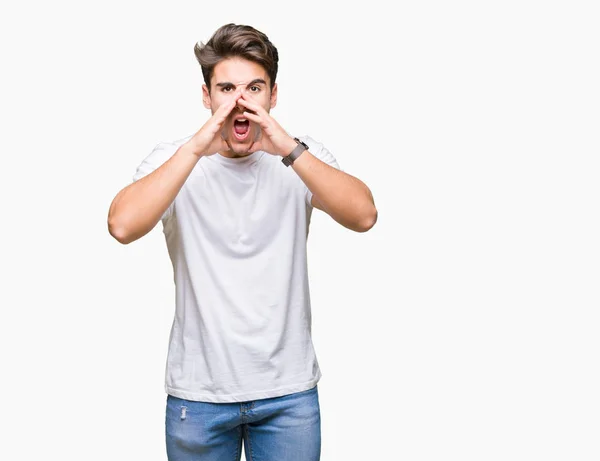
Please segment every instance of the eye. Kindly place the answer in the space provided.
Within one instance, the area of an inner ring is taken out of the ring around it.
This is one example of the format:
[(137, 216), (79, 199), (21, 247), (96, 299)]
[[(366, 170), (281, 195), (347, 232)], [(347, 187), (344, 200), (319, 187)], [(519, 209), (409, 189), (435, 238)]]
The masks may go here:
[(258, 92), (262, 89), (258, 86), (254, 85), (250, 87), (251, 92)]
[(233, 88), (232, 86), (226, 86), (222, 88), (222, 91), (225, 92), (229, 92), (234, 89)]

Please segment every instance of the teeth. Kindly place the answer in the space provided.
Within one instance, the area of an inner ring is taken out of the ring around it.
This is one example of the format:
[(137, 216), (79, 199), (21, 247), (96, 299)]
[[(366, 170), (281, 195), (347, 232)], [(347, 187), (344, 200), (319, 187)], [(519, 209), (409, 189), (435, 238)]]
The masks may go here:
[(237, 121), (244, 122), (248, 120), (244, 118), (240, 118), (240, 119), (235, 120)]

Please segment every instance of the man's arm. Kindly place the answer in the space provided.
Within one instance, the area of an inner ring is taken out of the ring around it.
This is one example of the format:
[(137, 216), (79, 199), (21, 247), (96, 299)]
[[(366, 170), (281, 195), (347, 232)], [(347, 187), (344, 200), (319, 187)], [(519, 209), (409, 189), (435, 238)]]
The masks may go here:
[(311, 205), (327, 213), (337, 222), (347, 228), (359, 232), (366, 232), (376, 223), (378, 214), (371, 191), (364, 183), (357, 178), (331, 166), (312, 155), (309, 151), (304, 151), (294, 162), (291, 166), (303, 181), (312, 193)]
[[(371, 192), (367, 186), (357, 178), (335, 168), (322, 161), (307, 150), (302, 153), (293, 163), (292, 167), (314, 196), (318, 197), (310, 202), (327, 213), (340, 224), (352, 230), (359, 232), (365, 232), (373, 227), (377, 219), (377, 212)], [(250, 120), (260, 125), (265, 135), (253, 143), (250, 150), (256, 150), (260, 149), (275, 155), (287, 155), (297, 146), (296, 142), (263, 107), (242, 95), (237, 102), (245, 107), (244, 116)]]
[(111, 203), (108, 216), (108, 225), (109, 233), (122, 244), (127, 244), (140, 238), (153, 229), (175, 198), (198, 161), (200, 157), (194, 153), (194, 146), (189, 142), (179, 147), (177, 151), (163, 164), (151, 173), (130, 184), (119, 192)]
[(237, 90), (230, 100), (222, 104), (204, 125), (165, 162), (151, 173), (139, 179), (119, 192), (111, 204), (108, 217), (108, 226), (110, 234), (121, 243), (126, 244), (136, 240), (148, 233), (157, 223), (174, 200), (200, 158), (227, 149), (227, 144), (220, 134), (223, 125), (228, 115), (236, 105), (242, 90)]

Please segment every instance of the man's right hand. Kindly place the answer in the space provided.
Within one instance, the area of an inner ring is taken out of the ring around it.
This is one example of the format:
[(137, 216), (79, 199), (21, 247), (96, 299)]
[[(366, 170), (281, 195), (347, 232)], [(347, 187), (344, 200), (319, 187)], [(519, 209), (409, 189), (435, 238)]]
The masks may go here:
[(121, 243), (126, 244), (136, 240), (148, 233), (157, 223), (174, 200), (200, 157), (230, 150), (221, 134), (225, 122), (241, 96), (239, 89), (226, 104), (221, 105), (199, 131), (192, 136), (185, 144), (181, 145), (173, 155), (160, 166), (150, 173), (122, 189), (113, 200), (109, 209), (108, 226), (110, 234)]
[(222, 129), (224, 124), (232, 110), (236, 107), (238, 99), (241, 97), (241, 89), (238, 89), (233, 96), (228, 102), (221, 105), (199, 131), (195, 133), (188, 142), (193, 148), (193, 152), (199, 157), (212, 155), (220, 151), (226, 151), (230, 149), (222, 135)]

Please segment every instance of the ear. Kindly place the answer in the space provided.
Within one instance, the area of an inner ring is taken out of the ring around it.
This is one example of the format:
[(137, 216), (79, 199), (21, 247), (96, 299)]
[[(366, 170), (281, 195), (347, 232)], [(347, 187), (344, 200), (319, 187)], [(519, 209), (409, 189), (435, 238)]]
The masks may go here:
[(203, 103), (205, 108), (210, 109), (211, 107), (211, 97), (208, 88), (205, 83), (202, 86), (202, 95)]
[(278, 87), (276, 82), (271, 92), (270, 101), (270, 108), (274, 108), (276, 105), (277, 101), (277, 97)]

